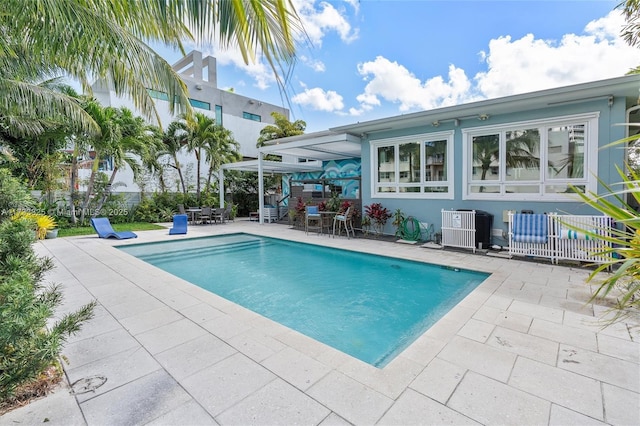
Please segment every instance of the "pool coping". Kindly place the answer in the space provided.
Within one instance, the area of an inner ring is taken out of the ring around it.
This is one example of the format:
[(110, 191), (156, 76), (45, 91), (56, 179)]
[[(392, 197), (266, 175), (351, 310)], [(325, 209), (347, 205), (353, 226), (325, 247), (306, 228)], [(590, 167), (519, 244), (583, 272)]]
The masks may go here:
[[(71, 364), (65, 367), (69, 384), (86, 377), (107, 376), (107, 384), (90, 393), (71, 396), (77, 404), (77, 424), (168, 423), (178, 418), (183, 423), (325, 424), (472, 423), (544, 423), (601, 421), (638, 423), (623, 402), (638, 401), (639, 391), (632, 376), (640, 371), (638, 335), (623, 324), (601, 329), (595, 318), (606, 314), (606, 307), (585, 305), (591, 290), (584, 282), (590, 271), (584, 269), (361, 239), (334, 238), (301, 232), (282, 225), (239, 221), (227, 224), (190, 227), (188, 236), (168, 236), (166, 230), (139, 232), (139, 239), (122, 241), (101, 240), (93, 236), (46, 240), (36, 245), (38, 253), (52, 257), (58, 266), (51, 274), (52, 280), (62, 282), (67, 300), (62, 309), (70, 311), (95, 298), (99, 304), (98, 315), (70, 340), (63, 352)], [(492, 274), (431, 328), (381, 370), (157, 269), (111, 246), (218, 234), (241, 232), (486, 272)], [(580, 389), (575, 395), (563, 390), (564, 382)], [(24, 416), (28, 406), (3, 416)], [(60, 420), (54, 408), (47, 418)], [(203, 359), (203, 352), (217, 356)]]

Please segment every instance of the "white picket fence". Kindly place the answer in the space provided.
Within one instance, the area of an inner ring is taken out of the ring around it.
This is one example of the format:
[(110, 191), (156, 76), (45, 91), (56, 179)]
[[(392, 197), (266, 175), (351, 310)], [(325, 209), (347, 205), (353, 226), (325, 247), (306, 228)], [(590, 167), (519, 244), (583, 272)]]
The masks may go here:
[[(595, 234), (604, 238), (611, 237), (613, 223), (612, 219), (606, 216), (584, 215), (569, 215), (547, 214), (547, 236), (546, 243), (531, 243), (514, 241), (513, 214), (509, 213), (509, 255), (549, 258), (554, 264), (562, 260), (570, 260), (594, 263), (605, 263), (611, 260), (611, 253), (605, 253), (612, 245), (606, 240), (594, 237)], [(588, 231), (587, 233), (573, 230), (569, 227), (573, 227)]]
[(446, 210), (442, 209), (442, 238), (441, 243), (442, 247), (454, 247), (470, 249), (475, 253), (476, 228), (475, 211), (464, 211)]

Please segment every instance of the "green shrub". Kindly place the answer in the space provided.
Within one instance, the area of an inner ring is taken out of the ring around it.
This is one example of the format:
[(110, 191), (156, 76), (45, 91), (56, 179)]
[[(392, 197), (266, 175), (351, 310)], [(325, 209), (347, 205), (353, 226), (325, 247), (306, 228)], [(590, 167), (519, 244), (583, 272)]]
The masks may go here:
[(65, 315), (55, 323), (48, 325), (48, 321), (53, 317), (55, 310), (62, 302), (62, 294), (58, 286), (47, 287), (42, 284), (43, 276), (53, 266), (49, 258), (38, 258), (33, 251), (31, 244), (34, 238), (32, 224), (25, 220), (6, 221), (0, 224), (0, 325), (0, 402), (12, 399), (17, 388), (36, 379), (58, 361), (62, 347), (68, 337), (78, 331), (83, 322), (92, 318), (95, 301), (76, 311)]
[(12, 176), (8, 170), (4, 169), (0, 169), (0, 222), (9, 218), (18, 211), (27, 210), (32, 210), (35, 206), (35, 201), (29, 192), (20, 181)]

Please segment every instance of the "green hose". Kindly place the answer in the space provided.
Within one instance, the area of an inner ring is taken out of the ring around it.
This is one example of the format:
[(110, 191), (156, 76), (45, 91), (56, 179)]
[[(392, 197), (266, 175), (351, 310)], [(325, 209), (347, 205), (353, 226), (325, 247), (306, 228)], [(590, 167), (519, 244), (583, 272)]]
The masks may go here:
[(402, 231), (403, 239), (409, 241), (417, 241), (421, 238), (420, 222), (416, 219), (412, 217), (409, 217), (403, 221), (402, 227)]

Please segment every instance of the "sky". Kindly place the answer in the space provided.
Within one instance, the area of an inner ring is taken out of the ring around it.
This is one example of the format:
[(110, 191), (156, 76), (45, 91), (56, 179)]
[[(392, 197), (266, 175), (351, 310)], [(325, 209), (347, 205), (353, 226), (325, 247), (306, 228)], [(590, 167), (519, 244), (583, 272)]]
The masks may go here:
[[(224, 50), (210, 44), (186, 44), (187, 51), (195, 48), (217, 58), (219, 88), (232, 88), (236, 93), (289, 108), (291, 121), (305, 120), (308, 133), (344, 125), (430, 109), (621, 76), (640, 64), (640, 49), (629, 46), (619, 35), (625, 21), (616, 7), (620, 0), (527, 1), (435, 0), (358, 0), (335, 1), (292, 0), (306, 30), (306, 41), (299, 37), (297, 51), (298, 59), (287, 86), (288, 103), (283, 97), (268, 66), (263, 61), (245, 66), (238, 51)], [(172, 64), (181, 57), (179, 52), (157, 49)]]

